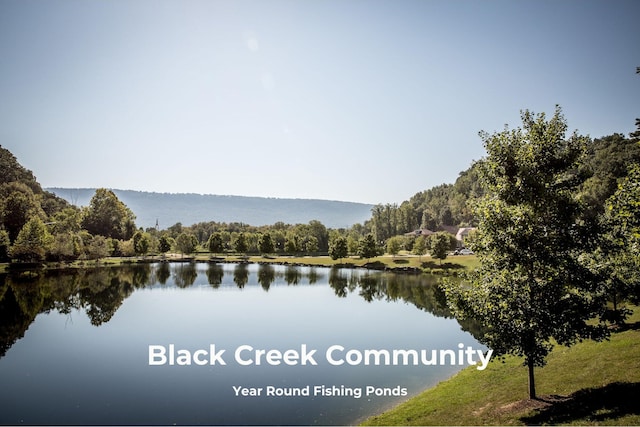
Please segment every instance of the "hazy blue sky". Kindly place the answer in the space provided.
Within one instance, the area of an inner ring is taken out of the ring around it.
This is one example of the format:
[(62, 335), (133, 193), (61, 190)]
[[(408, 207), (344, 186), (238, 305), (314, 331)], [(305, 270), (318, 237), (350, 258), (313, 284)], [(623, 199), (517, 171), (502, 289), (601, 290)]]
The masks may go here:
[(180, 192), (342, 200), (375, 203), (402, 202), (417, 192), (452, 181), (485, 153), (477, 131), (499, 132), (506, 125), (519, 126), (521, 109), (552, 114), (556, 103), (562, 107), (570, 129), (595, 137), (634, 130), (635, 117), (640, 117), (640, 78), (634, 71), (640, 64), (640, 1), (426, 1), (362, 1), (350, 0), (248, 1), (0, 0), (0, 144), (13, 152), (21, 163), (33, 171), (43, 186), (102, 187), (163, 192)]

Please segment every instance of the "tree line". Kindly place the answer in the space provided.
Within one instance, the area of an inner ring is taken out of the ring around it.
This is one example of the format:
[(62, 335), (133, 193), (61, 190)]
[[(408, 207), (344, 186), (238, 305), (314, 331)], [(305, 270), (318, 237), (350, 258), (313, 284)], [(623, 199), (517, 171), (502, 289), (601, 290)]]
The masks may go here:
[[(313, 220), (306, 224), (287, 224), (279, 222), (269, 226), (258, 227), (242, 223), (203, 222), (187, 226), (177, 223), (164, 230), (136, 228), (134, 213), (110, 189), (97, 189), (88, 206), (80, 208), (42, 189), (31, 171), (25, 169), (7, 149), (0, 147), (0, 262), (14, 261), (19, 262), (65, 261), (98, 259), (110, 256), (129, 256), (165, 253), (171, 251), (187, 254), (196, 252), (254, 254), (316, 255), (329, 253), (340, 258), (350, 255), (361, 255), (369, 258), (381, 252), (381, 246), (358, 225), (350, 229), (329, 229), (319, 221)], [(345, 250), (342, 252), (342, 243), (334, 243), (339, 238), (345, 238)]]
[[(436, 237), (441, 241), (436, 249), (434, 237), (404, 236), (417, 229), (439, 230), (478, 225), (478, 219), (473, 210), (474, 203), (486, 194), (480, 175), (482, 161), (477, 161), (459, 175), (454, 184), (443, 184), (418, 193), (400, 204), (379, 204), (372, 207), (371, 218), (362, 224), (355, 224), (349, 228), (329, 229), (319, 221), (311, 221), (307, 224), (286, 224), (282, 222), (258, 227), (242, 223), (203, 222), (187, 226), (177, 223), (164, 230), (135, 228), (135, 215), (108, 189), (98, 189), (87, 208), (77, 208), (51, 193), (42, 190), (32, 173), (21, 166), (9, 151), (0, 147), (1, 174), (0, 179), (0, 261), (25, 261), (95, 259), (107, 256), (130, 256), (162, 253), (172, 251), (188, 254), (201, 251), (217, 253), (312, 255), (328, 254), (337, 259), (352, 255), (371, 257), (385, 252), (394, 255), (403, 250), (419, 255), (429, 253), (437, 255), (456, 246), (450, 235), (448, 248), (443, 242), (446, 237)], [(577, 164), (583, 179), (577, 190), (591, 217), (603, 216), (605, 209), (605, 202), (617, 189), (618, 182), (628, 175), (628, 165), (640, 162), (640, 148), (634, 137), (614, 134), (585, 142), (585, 153)], [(29, 222), (22, 235), (17, 236)]]

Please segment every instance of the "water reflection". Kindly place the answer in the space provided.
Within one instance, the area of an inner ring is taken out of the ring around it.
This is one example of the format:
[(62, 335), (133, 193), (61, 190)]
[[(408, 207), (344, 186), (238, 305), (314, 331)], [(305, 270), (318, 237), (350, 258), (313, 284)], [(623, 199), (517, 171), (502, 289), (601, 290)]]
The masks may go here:
[(38, 314), (54, 310), (63, 314), (68, 314), (77, 309), (84, 309), (92, 325), (97, 326), (109, 321), (127, 297), (131, 295), (135, 289), (149, 285), (155, 278), (150, 265), (136, 265), (116, 268), (101, 268), (45, 271), (35, 275), (22, 273), (0, 275), (0, 358), (21, 337)]
[[(402, 300), (439, 317), (451, 317), (443, 295), (438, 286), (436, 276), (424, 275), (398, 274), (349, 269), (262, 265), (252, 266), (243, 263), (233, 265), (212, 263), (205, 266), (193, 263), (158, 263), (84, 269), (44, 271), (33, 277), (22, 274), (0, 274), (0, 357), (4, 356), (14, 343), (21, 338), (38, 314), (53, 311), (68, 314), (77, 309), (84, 310), (93, 326), (99, 326), (109, 321), (128, 297), (137, 289), (157, 285), (174, 285), (179, 288), (188, 288), (197, 283), (199, 275), (214, 289), (235, 284), (240, 289), (257, 284), (267, 293), (277, 279), (291, 286), (303, 284), (314, 284), (328, 274), (327, 281), (337, 297), (342, 298), (355, 293), (368, 302), (379, 300), (393, 301)], [(474, 324), (460, 322), (463, 328), (477, 337), (481, 333)]]
[(265, 264), (259, 265), (257, 276), (258, 274), (258, 282), (265, 291), (268, 291), (271, 285), (275, 279), (275, 270), (272, 265)]
[(196, 280), (198, 275), (195, 263), (180, 263), (174, 267), (174, 281), (176, 285), (180, 288), (187, 288), (193, 285)]
[[(224, 277), (224, 272), (222, 266), (214, 263), (210, 263), (206, 272), (208, 283), (211, 287), (215, 288), (219, 288), (222, 283), (223, 275)], [(167, 266), (168, 269), (168, 264), (164, 264)]]

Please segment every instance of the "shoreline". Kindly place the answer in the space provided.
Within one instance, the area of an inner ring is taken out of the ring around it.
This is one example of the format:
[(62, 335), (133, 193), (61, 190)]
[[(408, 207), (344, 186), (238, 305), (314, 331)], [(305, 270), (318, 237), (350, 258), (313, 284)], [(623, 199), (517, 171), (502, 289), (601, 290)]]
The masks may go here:
[(83, 260), (35, 263), (0, 263), (0, 273), (21, 272), (34, 272), (47, 270), (80, 269), (126, 265), (161, 263), (165, 262), (176, 263), (239, 264), (278, 265), (298, 267), (313, 267), (359, 269), (409, 274), (433, 274), (457, 276), (459, 272), (475, 268), (479, 264), (474, 256), (457, 256), (452, 259), (463, 261), (462, 263), (447, 262), (442, 264), (437, 264), (428, 256), (419, 257), (413, 256), (380, 256), (368, 259), (362, 259), (358, 257), (352, 257), (334, 260), (327, 256), (245, 256), (233, 255), (221, 257), (210, 255), (181, 256), (177, 254), (168, 254), (168, 256), (153, 255), (144, 257), (109, 257), (98, 260)]

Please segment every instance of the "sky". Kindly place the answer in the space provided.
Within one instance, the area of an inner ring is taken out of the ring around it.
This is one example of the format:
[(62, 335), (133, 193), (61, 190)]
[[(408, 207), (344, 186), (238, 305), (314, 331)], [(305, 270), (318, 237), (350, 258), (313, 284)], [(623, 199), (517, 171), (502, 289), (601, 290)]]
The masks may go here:
[(416, 193), (444, 183), (453, 183), (460, 173), (486, 154), (478, 131), (495, 132), (520, 126), (520, 110), (551, 115), (560, 104), (570, 130), (593, 137), (632, 132), (640, 112), (640, 77), (635, 72), (640, 63), (640, 2), (632, 0), (520, 0), (516, 1), (410, 0), (220, 0), (0, 0), (0, 145), (10, 150), (22, 165), (32, 170), (43, 187), (101, 187), (145, 191), (338, 200), (368, 203), (400, 203)]

